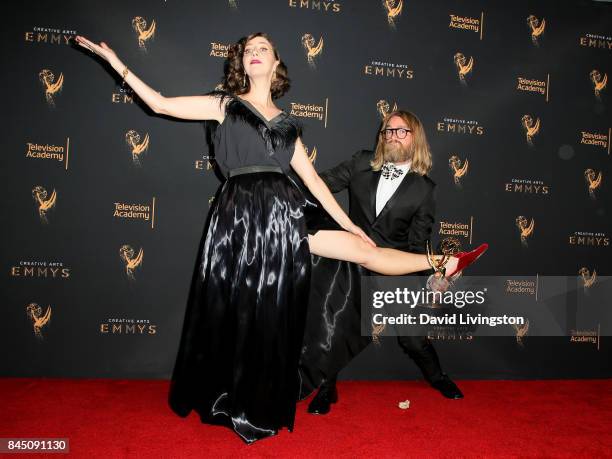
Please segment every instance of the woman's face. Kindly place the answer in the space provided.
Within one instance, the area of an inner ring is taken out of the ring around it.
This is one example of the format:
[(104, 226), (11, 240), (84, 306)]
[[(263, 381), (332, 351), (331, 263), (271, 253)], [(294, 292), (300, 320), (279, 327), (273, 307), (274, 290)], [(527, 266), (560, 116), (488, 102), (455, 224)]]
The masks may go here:
[(253, 38), (246, 43), (243, 55), (243, 64), (246, 74), (251, 78), (267, 76), (271, 79), (272, 75), (275, 71), (279, 61), (275, 59), (274, 51), (272, 46), (266, 38), (258, 36)]

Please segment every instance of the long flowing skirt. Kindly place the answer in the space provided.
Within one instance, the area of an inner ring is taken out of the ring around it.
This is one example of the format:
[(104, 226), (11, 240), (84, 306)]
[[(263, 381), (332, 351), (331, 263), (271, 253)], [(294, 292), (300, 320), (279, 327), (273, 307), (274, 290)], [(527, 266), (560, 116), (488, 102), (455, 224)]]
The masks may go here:
[(304, 195), (287, 175), (271, 172), (261, 172), (230, 177), (224, 184), (214, 204), (208, 228), (203, 238), (191, 286), (180, 345), (171, 383), (169, 402), (174, 412), (185, 418), (193, 409), (199, 414), (202, 422), (225, 425), (231, 428), (247, 443), (276, 434), (281, 427), (293, 428), (296, 402), (301, 390), (298, 368), (308, 300), (311, 263), (304, 206)]

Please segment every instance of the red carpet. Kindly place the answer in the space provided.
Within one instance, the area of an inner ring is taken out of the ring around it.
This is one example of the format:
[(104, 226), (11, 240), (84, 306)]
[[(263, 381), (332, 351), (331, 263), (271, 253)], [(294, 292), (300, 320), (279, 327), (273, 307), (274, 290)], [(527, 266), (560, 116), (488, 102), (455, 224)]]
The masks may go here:
[[(184, 419), (174, 415), (166, 405), (168, 381), (34, 379), (0, 378), (0, 437), (68, 437), (70, 442), (70, 456), (88, 458), (145, 457), (149, 458), (256, 457), (545, 457), (612, 457), (612, 380), (516, 381), (458, 381), (467, 398), (460, 400), (446, 400), (423, 382), (339, 382), (340, 399), (328, 416), (314, 416), (306, 413), (306, 402), (299, 403), (295, 432), (283, 430), (278, 436), (247, 445), (227, 428), (201, 424), (195, 413)], [(399, 400), (411, 400), (410, 409), (402, 410), (397, 407)]]

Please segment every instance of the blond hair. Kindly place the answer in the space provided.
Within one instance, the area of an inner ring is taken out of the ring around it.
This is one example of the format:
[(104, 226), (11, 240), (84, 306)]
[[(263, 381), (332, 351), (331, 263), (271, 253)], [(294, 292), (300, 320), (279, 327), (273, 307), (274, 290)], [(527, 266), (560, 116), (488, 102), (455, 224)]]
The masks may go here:
[(412, 155), (410, 170), (422, 175), (428, 174), (432, 167), (432, 157), (430, 149), (422, 123), (417, 116), (410, 112), (401, 110), (391, 112), (385, 116), (378, 138), (374, 159), (370, 162), (372, 169), (376, 171), (380, 170), (384, 162), (384, 143), (385, 141), (383, 131), (387, 126), (389, 121), (392, 117), (397, 116), (401, 118), (411, 130), (412, 136), (412, 141), (410, 147)]

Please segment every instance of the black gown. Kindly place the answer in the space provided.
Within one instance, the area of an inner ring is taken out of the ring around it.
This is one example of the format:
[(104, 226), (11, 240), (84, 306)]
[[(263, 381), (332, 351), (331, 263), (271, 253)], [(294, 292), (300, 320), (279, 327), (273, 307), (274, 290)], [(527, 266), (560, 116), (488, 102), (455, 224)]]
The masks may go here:
[(289, 166), (300, 130), (299, 124), (293, 116), (283, 112), (268, 121), (248, 102), (225, 93), (213, 93), (221, 99), (227, 98), (225, 119), (217, 128), (213, 137), (216, 163), (227, 178), (230, 170), (247, 166), (278, 166), (283, 172), (261, 172), (230, 176), (223, 184), (213, 204), (207, 229), (203, 235), (191, 284), (182, 335), (169, 393), (169, 403), (173, 411), (183, 418), (195, 409), (204, 423), (222, 424), (231, 428), (247, 443), (276, 434), (281, 427), (293, 430), (296, 402), (302, 389), (298, 369), (308, 300), (311, 265), (308, 237), (320, 228), (339, 228), (305, 190)]

